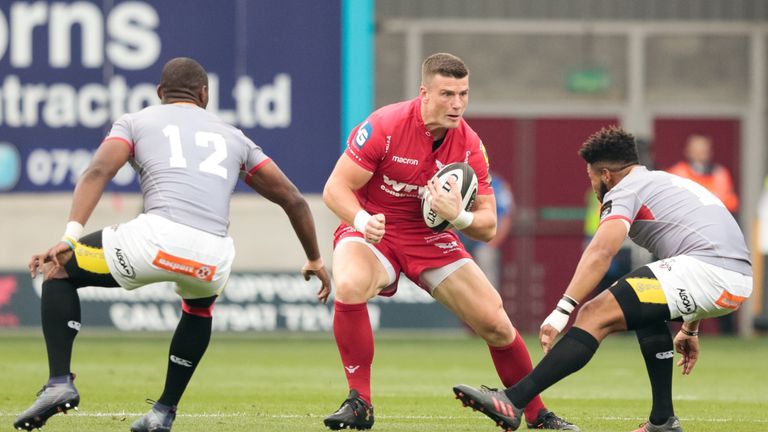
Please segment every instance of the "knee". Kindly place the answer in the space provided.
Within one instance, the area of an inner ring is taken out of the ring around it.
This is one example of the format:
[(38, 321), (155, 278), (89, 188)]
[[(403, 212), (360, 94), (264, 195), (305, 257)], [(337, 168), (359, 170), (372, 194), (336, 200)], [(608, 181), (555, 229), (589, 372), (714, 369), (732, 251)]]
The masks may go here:
[(573, 324), (593, 334), (598, 333), (604, 336), (619, 330), (622, 320), (623, 315), (618, 305), (609, 303), (604, 296), (600, 296), (580, 306), (581, 307)]
[(182, 299), (182, 310), (187, 314), (203, 318), (212, 318), (213, 309), (217, 296), (212, 296), (212, 297), (196, 299)]
[(375, 287), (372, 287), (372, 282), (366, 278), (354, 277), (342, 274), (343, 275), (334, 275), (335, 299), (343, 303), (352, 304), (365, 302), (375, 295)]
[(500, 313), (478, 322), (474, 330), (490, 345), (495, 346), (502, 346), (507, 345), (513, 342), (515, 335), (515, 330), (503, 309)]

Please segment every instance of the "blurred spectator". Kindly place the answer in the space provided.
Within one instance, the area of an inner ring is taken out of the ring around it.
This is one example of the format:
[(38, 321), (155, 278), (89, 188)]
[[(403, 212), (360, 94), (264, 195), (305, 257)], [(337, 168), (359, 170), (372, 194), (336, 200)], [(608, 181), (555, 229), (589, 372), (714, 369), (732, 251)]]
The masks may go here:
[(491, 283), (497, 290), (501, 291), (501, 252), (500, 247), (511, 231), (515, 207), (514, 198), (509, 184), (497, 173), (490, 171), (491, 183), (496, 200), (497, 220), (497, 229), (495, 237), (487, 243), (472, 239), (457, 230), (459, 236), (466, 249), (473, 257), (478, 265), (483, 271)]
[(704, 186), (721, 200), (731, 213), (737, 213), (739, 206), (739, 199), (734, 190), (732, 179), (728, 169), (712, 161), (713, 149), (712, 141), (709, 137), (698, 134), (688, 136), (685, 152), (685, 160), (679, 162), (670, 168), (668, 172), (694, 181)]
[[(731, 174), (728, 169), (712, 161), (713, 151), (713, 144), (710, 137), (699, 134), (693, 134), (688, 137), (685, 150), (685, 160), (679, 162), (670, 168), (668, 172), (694, 181), (702, 185), (719, 198), (731, 213), (737, 213), (739, 206), (739, 199), (734, 190)], [(735, 333), (735, 326), (733, 313), (716, 318), (720, 331), (724, 333)]]

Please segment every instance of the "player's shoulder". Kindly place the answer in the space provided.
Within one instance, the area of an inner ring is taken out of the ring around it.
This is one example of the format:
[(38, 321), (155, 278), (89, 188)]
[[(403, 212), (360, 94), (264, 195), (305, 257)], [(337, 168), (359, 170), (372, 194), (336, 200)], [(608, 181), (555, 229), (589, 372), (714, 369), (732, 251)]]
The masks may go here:
[(459, 126), (455, 129), (455, 133), (463, 140), (472, 147), (478, 147), (482, 145), (482, 141), (477, 133), (468, 123), (463, 117), (459, 122)]
[(369, 123), (386, 128), (393, 127), (414, 116), (414, 105), (418, 103), (418, 99), (412, 99), (383, 106), (374, 111), (368, 118)]

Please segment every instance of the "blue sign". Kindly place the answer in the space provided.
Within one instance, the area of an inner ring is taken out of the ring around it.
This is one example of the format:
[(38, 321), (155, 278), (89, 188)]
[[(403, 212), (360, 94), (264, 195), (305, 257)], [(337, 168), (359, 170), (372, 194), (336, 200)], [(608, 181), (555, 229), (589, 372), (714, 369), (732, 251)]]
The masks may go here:
[[(0, 192), (36, 192), (71, 191), (78, 177), (118, 116), (159, 102), (155, 91), (163, 64), (172, 57), (187, 56), (197, 59), (209, 72), (210, 101), (208, 109), (241, 129), (263, 149), (304, 192), (320, 192), (338, 156), (340, 104), (341, 0), (319, 2), (254, 0), (240, 1), (186, 0), (181, 8), (177, 2), (116, 0), (65, 2), (27, 0), (4, 2), (0, 6), (0, 133)], [(132, 170), (126, 166), (108, 188), (115, 191), (138, 191), (138, 182)]]

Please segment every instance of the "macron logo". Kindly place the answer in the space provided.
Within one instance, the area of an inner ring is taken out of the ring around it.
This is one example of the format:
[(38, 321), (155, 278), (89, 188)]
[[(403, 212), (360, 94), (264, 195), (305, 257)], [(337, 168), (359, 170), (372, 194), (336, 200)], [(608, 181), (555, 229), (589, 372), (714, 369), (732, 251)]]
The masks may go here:
[(180, 358), (174, 355), (170, 355), (170, 361), (179, 365), (185, 367), (191, 368), (193, 365), (191, 361)]
[(348, 366), (345, 366), (345, 368), (350, 374), (354, 374), (359, 368), (361, 366), (357, 365), (354, 366), (352, 365)]
[(674, 352), (670, 350), (670, 351), (656, 353), (655, 356), (658, 359), (662, 360), (669, 359), (674, 357)]

